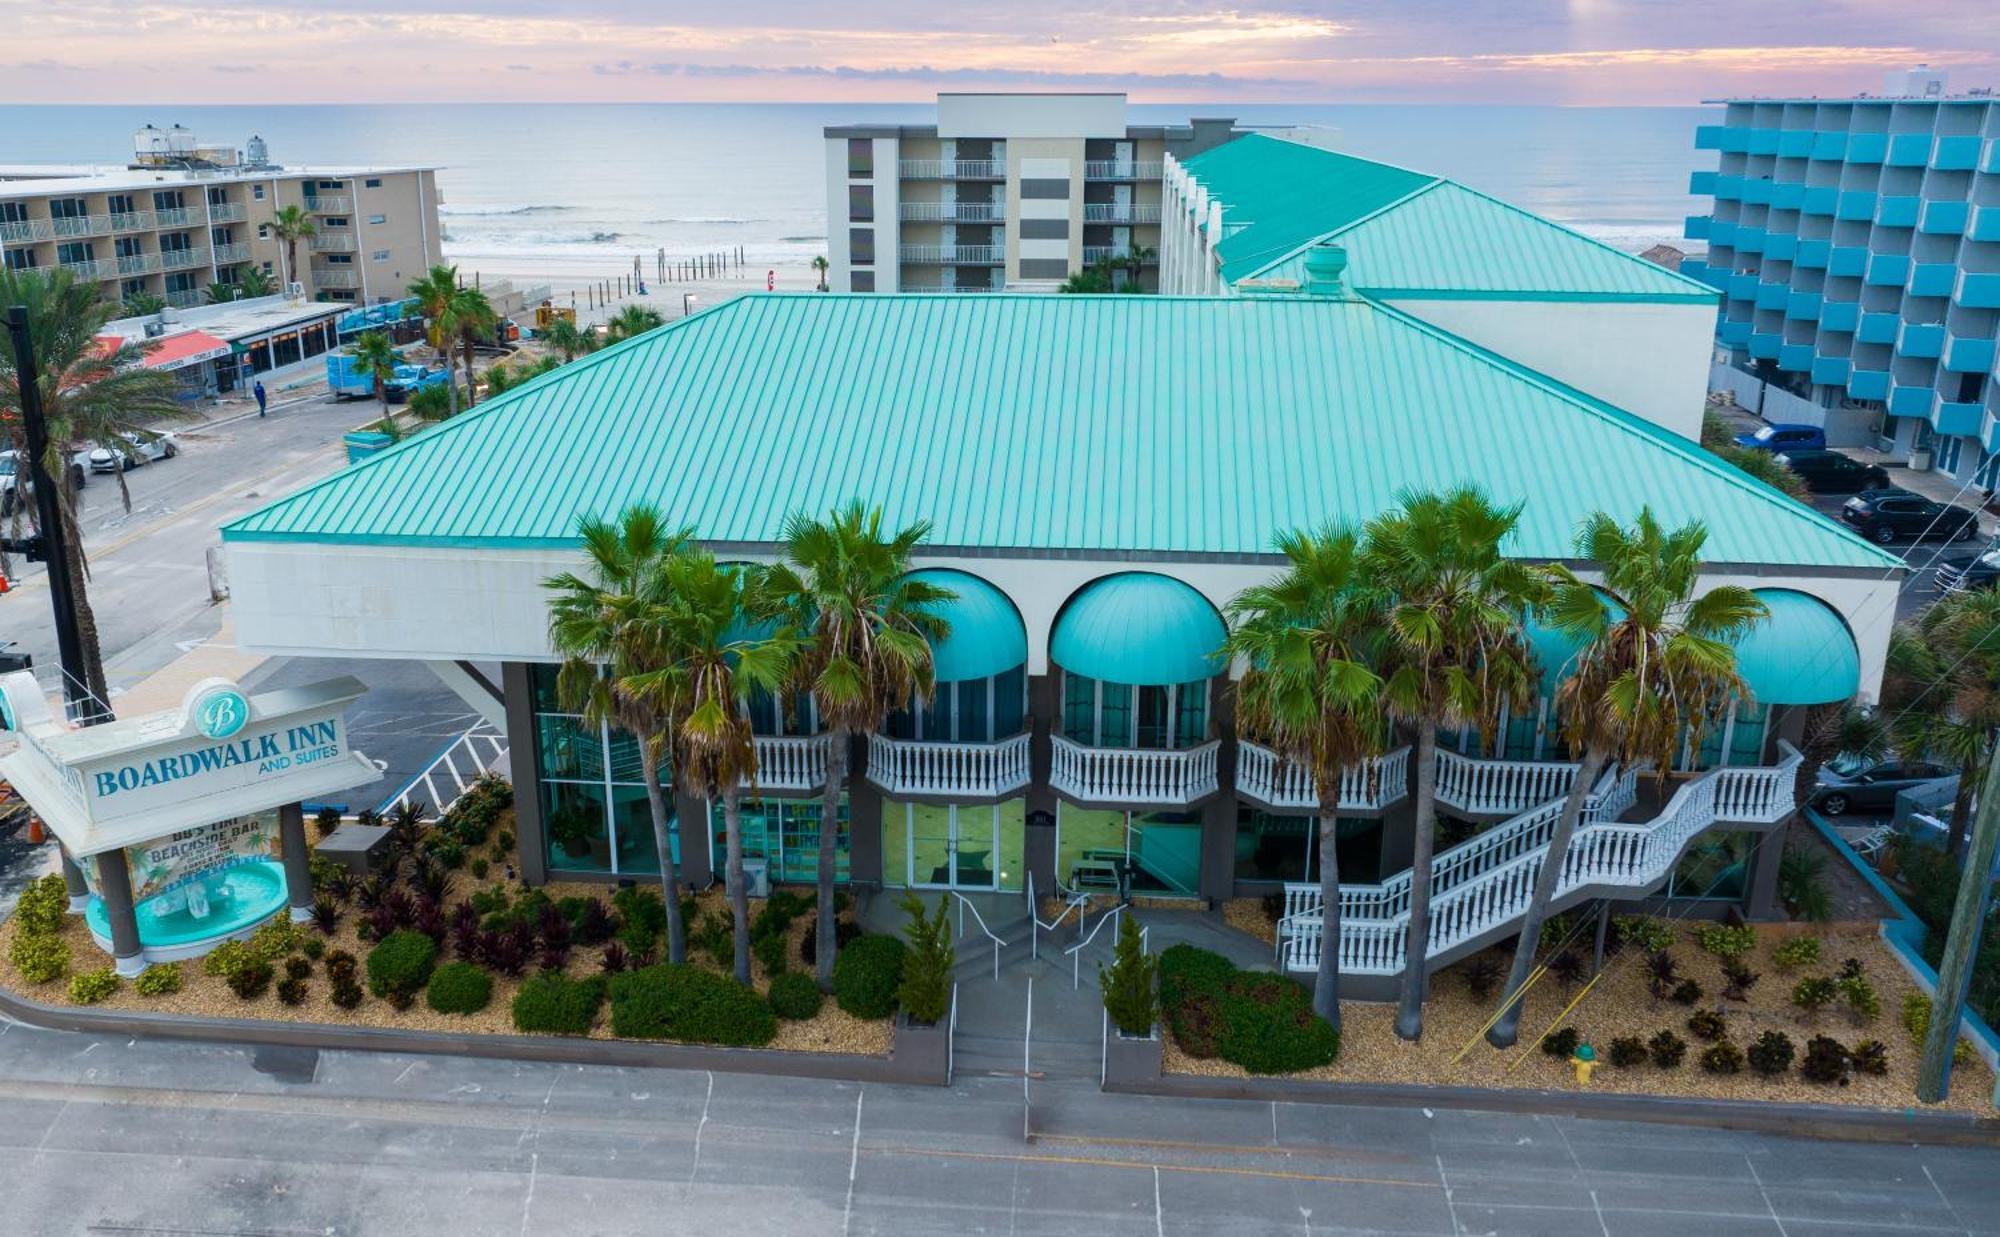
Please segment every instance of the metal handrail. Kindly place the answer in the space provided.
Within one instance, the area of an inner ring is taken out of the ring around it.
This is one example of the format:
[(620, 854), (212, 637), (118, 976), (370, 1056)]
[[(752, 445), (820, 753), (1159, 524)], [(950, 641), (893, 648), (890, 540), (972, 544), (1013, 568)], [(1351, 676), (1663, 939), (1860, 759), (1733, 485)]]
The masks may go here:
[[(1080, 986), (1080, 954), (1094, 939), (1097, 934), (1107, 922), (1116, 920), (1119, 915), (1128, 909), (1130, 903), (1121, 903), (1108, 910), (1082, 939), (1065, 951), (1066, 956), (1072, 957), (1073, 983), (1073, 991)], [(1142, 925), (1142, 948), (1144, 942), (1146, 931)]]
[(959, 937), (965, 937), (965, 910), (970, 909), (979, 928), (994, 944), (993, 974), (997, 982), (999, 975), (1000, 953), (1007, 943), (995, 934), (985, 923), (979, 910), (962, 894), (955, 890), (946, 890), (957, 901), (959, 905)]
[(1039, 914), (1039, 904), (1034, 891), (1034, 878), (1031, 870), (1027, 876), (1026, 888), (1031, 921), (1031, 959), (1038, 960), (1039, 933), (1044, 930), (1053, 931), (1074, 911), (1079, 911), (1079, 924), (1082, 917), (1081, 911), (1089, 905), (1089, 895), (1080, 892), (1064, 890), (1059, 881), (1056, 885), (1057, 894), (1065, 899), (1064, 909), (1051, 921), (1043, 921)]
[[(429, 803), (440, 817), (462, 797), (480, 775), (490, 770), (508, 751), (507, 741), (484, 722), (469, 729), (444, 748), (432, 762), (377, 808), (378, 813), (386, 813), (407, 806), (412, 800), (412, 793), (421, 786), (428, 795), (419, 802)], [(450, 794), (439, 793), (446, 783), (440, 774), (449, 779)], [(491, 749), (483, 761), (480, 756), (482, 745)], [(464, 760), (470, 765), (469, 774), (461, 765), (461, 748)]]

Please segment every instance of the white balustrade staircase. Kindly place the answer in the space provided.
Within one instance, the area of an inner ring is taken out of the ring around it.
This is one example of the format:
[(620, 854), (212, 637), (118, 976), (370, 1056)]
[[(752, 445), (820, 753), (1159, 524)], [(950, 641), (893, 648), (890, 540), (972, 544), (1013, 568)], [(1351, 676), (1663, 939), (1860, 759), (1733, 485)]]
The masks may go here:
[[(1438, 801), (1462, 809), (1470, 802), (1492, 804), (1548, 795), (1495, 827), (1433, 856), (1427, 970), (1435, 970), (1515, 932), (1525, 913), (1576, 765), (1528, 767), (1530, 762), (1482, 762), (1439, 752)], [(1783, 741), (1776, 766), (1716, 768), (1681, 784), (1652, 820), (1623, 824), (1617, 819), (1636, 803), (1637, 770), (1607, 771), (1594, 790), (1574, 835), (1550, 908), (1552, 914), (1597, 896), (1640, 898), (1662, 884), (1691, 840), (1717, 824), (1767, 826), (1784, 820), (1794, 809), (1793, 785), (1801, 755)], [(1342, 975), (1392, 977), (1405, 970), (1411, 873), (1406, 870), (1379, 884), (1341, 888), (1340, 965)], [(1316, 884), (1288, 884), (1276, 949), (1281, 970), (1316, 971), (1323, 932), (1320, 891)], [(1461, 767), (1480, 764), (1497, 766), (1483, 771)]]

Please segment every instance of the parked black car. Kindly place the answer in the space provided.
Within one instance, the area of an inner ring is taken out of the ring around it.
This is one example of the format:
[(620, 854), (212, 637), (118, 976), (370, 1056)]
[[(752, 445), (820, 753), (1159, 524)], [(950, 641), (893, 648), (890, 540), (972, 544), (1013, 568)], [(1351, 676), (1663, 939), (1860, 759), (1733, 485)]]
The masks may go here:
[(1860, 533), (1885, 546), (1899, 540), (1968, 540), (1978, 534), (1977, 514), (1968, 509), (1940, 504), (1901, 488), (1891, 487), (1862, 491), (1846, 501), (1841, 511), (1843, 521)]
[(2000, 578), (2000, 550), (1991, 550), (1973, 559), (1939, 564), (1936, 573), (1936, 584), (1940, 592), (1949, 593), (1993, 587)]
[(1823, 815), (1836, 816), (1851, 812), (1886, 814), (1894, 811), (1896, 794), (1914, 787), (1935, 783), (1953, 776), (1953, 771), (1939, 764), (1890, 758), (1874, 762), (1839, 757), (1821, 769), (1810, 804)]
[(1879, 465), (1864, 464), (1840, 452), (1823, 450), (1788, 450), (1776, 456), (1777, 461), (1787, 466), (1799, 476), (1809, 490), (1818, 493), (1853, 493), (1866, 490), (1886, 488), (1890, 485), (1888, 471)]

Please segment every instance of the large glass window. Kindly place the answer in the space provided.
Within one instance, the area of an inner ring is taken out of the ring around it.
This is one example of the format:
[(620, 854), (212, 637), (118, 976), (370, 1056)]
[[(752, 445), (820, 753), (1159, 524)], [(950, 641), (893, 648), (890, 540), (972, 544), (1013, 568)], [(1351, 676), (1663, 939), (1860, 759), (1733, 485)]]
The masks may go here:
[(1755, 847), (1755, 836), (1748, 832), (1710, 830), (1692, 842), (1670, 877), (1666, 892), (1669, 898), (1712, 898), (1741, 899), (1746, 886), (1750, 857)]
[(912, 885), (968, 889), (1018, 891), (1024, 886), (1025, 801), (1016, 798), (996, 805), (965, 805), (909, 803), (883, 800), (883, 883), (893, 886)]
[(1071, 741), (1097, 747), (1156, 749), (1187, 749), (1207, 742), (1207, 681), (1183, 684), (1136, 686), (1095, 680), (1065, 671), (1063, 675), (1063, 734)]
[[(542, 803), (547, 862), (553, 871), (613, 874), (658, 874), (660, 867), (650, 808), (643, 781), (642, 749), (635, 735), (609, 727), (589, 727), (579, 715), (561, 711), (555, 688), (557, 667), (539, 664), (530, 668), (537, 766), (542, 782)], [(678, 826), (673, 819), (669, 774), (663, 767), (661, 774), (669, 811), (669, 841), (677, 863), (681, 859)]]
[[(1319, 880), (1317, 817), (1275, 814), (1241, 805), (1239, 809), (1235, 845), (1235, 876), (1240, 880), (1310, 882)], [(1341, 818), (1337, 823), (1337, 857), (1342, 881), (1371, 882), (1379, 878), (1383, 836), (1381, 820), (1367, 818)]]
[[(740, 826), (744, 858), (766, 861), (772, 882), (814, 884), (817, 880), (821, 800), (744, 799), (740, 808)], [(840, 808), (836, 844), (836, 882), (847, 883), (851, 848), (847, 802), (843, 796)], [(720, 873), (726, 856), (727, 837), (724, 807), (720, 801), (711, 801), (709, 810), (716, 870)]]
[(937, 682), (932, 698), (913, 701), (909, 708), (899, 710), (888, 718), (883, 729), (891, 738), (932, 742), (983, 743), (1007, 739), (1022, 732), (1025, 725), (1025, 667), (989, 678)]

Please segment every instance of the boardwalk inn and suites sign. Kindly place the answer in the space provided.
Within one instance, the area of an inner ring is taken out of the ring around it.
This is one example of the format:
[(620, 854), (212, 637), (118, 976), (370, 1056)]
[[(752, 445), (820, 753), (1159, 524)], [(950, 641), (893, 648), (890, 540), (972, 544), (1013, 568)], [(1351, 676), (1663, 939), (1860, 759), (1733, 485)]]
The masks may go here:
[(191, 688), (177, 709), (76, 730), (58, 718), (29, 673), (0, 677), (0, 774), (26, 799), (61, 844), (73, 902), (122, 974), (135, 974), (147, 964), (199, 955), (286, 910), (302, 919), (312, 899), (301, 804), (375, 781), (380, 776), (373, 763), (349, 746), (343, 711), (365, 689), (352, 677), (249, 697), (229, 680), (209, 679)]

